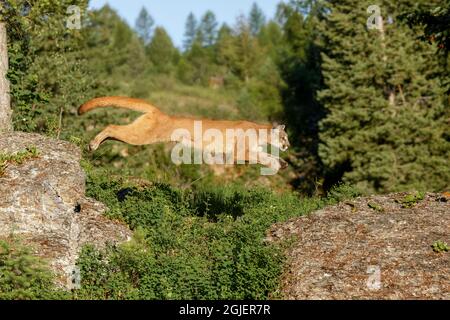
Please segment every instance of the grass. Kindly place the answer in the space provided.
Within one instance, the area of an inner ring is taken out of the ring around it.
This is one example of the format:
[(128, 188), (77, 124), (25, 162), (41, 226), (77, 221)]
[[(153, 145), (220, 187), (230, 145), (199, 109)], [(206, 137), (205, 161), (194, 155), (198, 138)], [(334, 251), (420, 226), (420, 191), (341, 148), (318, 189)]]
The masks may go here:
[(444, 242), (440, 240), (439, 240), (435, 242), (434, 242), (431, 247), (432, 247), (434, 252), (439, 253), (448, 252), (450, 249), (450, 247)]
[(187, 116), (196, 116), (208, 118), (223, 119), (235, 119), (239, 118), (238, 109), (234, 102), (235, 98), (230, 93), (223, 90), (214, 90), (202, 87), (195, 87), (178, 84), (170, 91), (165, 90), (157, 91), (153, 91), (148, 95), (147, 100), (153, 103), (159, 107), (165, 112), (176, 115)]
[(4, 173), (6, 169), (9, 164), (15, 164), (19, 165), (30, 159), (31, 159), (35, 158), (39, 156), (39, 152), (35, 146), (29, 146), (24, 150), (13, 154), (1, 153), (0, 154), (0, 175), (1, 177)]

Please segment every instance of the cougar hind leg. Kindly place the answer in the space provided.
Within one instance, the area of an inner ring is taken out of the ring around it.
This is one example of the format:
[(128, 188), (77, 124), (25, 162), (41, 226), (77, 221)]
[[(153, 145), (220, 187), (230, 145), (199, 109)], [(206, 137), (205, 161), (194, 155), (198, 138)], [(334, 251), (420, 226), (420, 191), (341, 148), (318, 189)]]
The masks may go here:
[(127, 126), (109, 125), (94, 138), (89, 144), (89, 151), (93, 151), (97, 150), (101, 143), (109, 139), (117, 140), (120, 141), (131, 144), (136, 144), (136, 142), (131, 135), (128, 134)]
[[(94, 138), (89, 144), (89, 150), (93, 151), (97, 150), (100, 145), (105, 141), (109, 139), (119, 141), (133, 145), (143, 145), (148, 144), (154, 142), (149, 137), (151, 130), (151, 125), (149, 126), (148, 115), (144, 115), (139, 118), (135, 120), (132, 124), (126, 125), (109, 125)], [(146, 130), (142, 130), (144, 122), (146, 125)]]

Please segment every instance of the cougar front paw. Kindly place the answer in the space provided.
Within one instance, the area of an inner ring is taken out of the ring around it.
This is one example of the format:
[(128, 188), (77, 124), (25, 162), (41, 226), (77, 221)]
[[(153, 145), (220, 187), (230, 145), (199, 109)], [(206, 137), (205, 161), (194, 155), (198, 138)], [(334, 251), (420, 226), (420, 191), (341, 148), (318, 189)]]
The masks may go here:
[(282, 169), (286, 169), (289, 165), (287, 162), (282, 159), (280, 159), (280, 168)]

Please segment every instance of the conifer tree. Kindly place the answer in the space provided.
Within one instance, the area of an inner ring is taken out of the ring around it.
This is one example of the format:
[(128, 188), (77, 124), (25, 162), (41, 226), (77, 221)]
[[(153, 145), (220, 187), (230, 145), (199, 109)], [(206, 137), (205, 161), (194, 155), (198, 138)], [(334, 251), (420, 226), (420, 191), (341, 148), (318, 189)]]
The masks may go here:
[(155, 30), (154, 35), (148, 47), (148, 54), (156, 69), (160, 72), (168, 72), (171, 66), (174, 62), (177, 50), (174, 46), (172, 41), (170, 37), (166, 31), (163, 27), (157, 27)]
[(432, 49), (420, 42), (415, 41), (411, 30), (396, 21), (396, 15), (411, 4), (407, 1), (384, 1), (380, 2), (381, 14), (375, 29), (368, 30), (366, 9), (371, 5), (371, 1), (341, 0), (328, 2), (330, 13), (326, 16), (322, 31), (324, 36), (323, 49), (323, 73), (325, 88), (319, 92), (319, 98), (326, 108), (327, 116), (321, 123), (321, 143), (319, 153), (329, 176), (352, 183), (369, 192), (378, 191), (383, 192), (414, 189), (441, 190), (446, 188), (450, 179), (448, 164), (450, 149), (447, 124), (448, 113), (443, 104), (443, 93), (436, 78), (437, 66), (432, 54)]
[(87, 68), (84, 62), (86, 45), (86, 37), (83, 21), (79, 21), (81, 29), (68, 27), (66, 23), (68, 19), (74, 12), (68, 14), (68, 8), (75, 3), (80, 8), (80, 12), (86, 12), (88, 4), (86, 0), (71, 1), (67, 0), (30, 1), (20, 0), (2, 0), (0, 6), (0, 18), (6, 25), (8, 36), (9, 73), (11, 101), (13, 124), (15, 130), (24, 131), (36, 131), (59, 136), (60, 130), (58, 123), (61, 118), (63, 128), (69, 112), (78, 104), (80, 99), (97, 84), (96, 78), (86, 76)]
[(258, 38), (260, 45), (267, 48), (275, 59), (277, 55), (281, 50), (285, 44), (283, 40), (283, 35), (282, 30), (279, 24), (271, 20), (266, 24), (262, 26), (259, 33)]
[(246, 82), (248, 82), (255, 73), (258, 66), (261, 61), (263, 54), (259, 45), (258, 40), (252, 37), (250, 27), (244, 16), (238, 17), (235, 29), (235, 48), (236, 56), (232, 58), (231, 64), (233, 65), (235, 71), (240, 78)]
[(250, 30), (253, 36), (254, 36), (258, 35), (261, 29), (265, 24), (266, 20), (265, 16), (263, 12), (256, 2), (252, 4), (252, 7), (249, 16), (249, 24)]
[(185, 26), (184, 41), (183, 45), (185, 50), (189, 50), (192, 46), (195, 40), (197, 33), (197, 21), (195, 15), (191, 12), (188, 17)]
[(198, 34), (202, 44), (206, 47), (210, 47), (211, 46), (215, 43), (217, 35), (217, 27), (218, 25), (215, 14), (211, 11), (207, 11), (202, 18), (200, 23), (199, 30)]
[(216, 46), (216, 60), (218, 64), (226, 67), (227, 71), (231, 72), (233, 68), (232, 66), (232, 62), (238, 59), (236, 50), (235, 41), (233, 34), (233, 30), (227, 25), (223, 24), (218, 32), (218, 36)]
[(152, 35), (154, 23), (154, 19), (150, 15), (145, 7), (143, 7), (140, 12), (138, 17), (136, 21), (135, 28), (137, 33), (144, 43), (146, 46), (150, 42)]
[[(319, 19), (323, 11), (321, 1), (307, 0), (309, 1), (292, 1), (280, 4), (277, 9), (276, 19), (277, 23), (267, 25), (260, 34), (261, 43), (273, 42), (274, 54), (283, 80), (285, 84), (282, 88), (282, 93), (285, 117), (291, 134), (290, 140), (293, 145), (297, 147), (298, 157), (292, 164), (299, 176), (292, 182), (300, 191), (308, 193), (317, 192), (318, 181), (322, 178), (322, 167), (318, 152), (318, 123), (324, 114), (322, 105), (317, 101), (316, 93), (322, 84), (320, 58), (320, 50), (316, 43), (316, 39), (321, 37), (318, 31)], [(268, 37), (266, 29), (273, 28), (273, 35)], [(277, 25), (281, 25), (281, 37), (277, 36)]]

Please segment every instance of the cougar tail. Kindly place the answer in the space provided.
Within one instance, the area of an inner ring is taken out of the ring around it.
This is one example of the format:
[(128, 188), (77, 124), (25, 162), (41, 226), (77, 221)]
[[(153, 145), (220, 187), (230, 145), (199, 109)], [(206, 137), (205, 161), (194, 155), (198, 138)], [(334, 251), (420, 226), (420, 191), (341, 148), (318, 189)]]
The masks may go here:
[(139, 99), (130, 98), (126, 97), (110, 96), (111, 97), (102, 97), (93, 99), (85, 103), (79, 107), (78, 112), (79, 115), (83, 114), (91, 110), (98, 108), (109, 107), (109, 106), (118, 107), (129, 109), (141, 112), (146, 113), (154, 111), (158, 109), (149, 103), (143, 100)]

